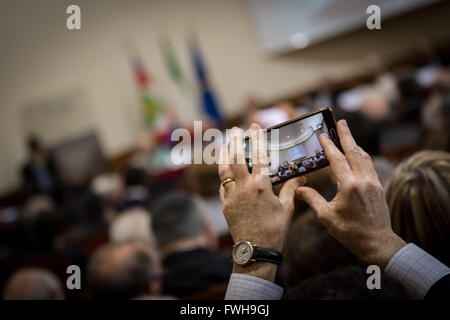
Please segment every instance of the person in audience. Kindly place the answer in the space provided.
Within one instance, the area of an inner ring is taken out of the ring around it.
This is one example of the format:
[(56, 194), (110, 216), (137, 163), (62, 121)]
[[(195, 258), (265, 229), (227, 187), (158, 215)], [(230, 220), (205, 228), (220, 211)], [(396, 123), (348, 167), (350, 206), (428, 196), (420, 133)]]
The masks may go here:
[(350, 112), (345, 114), (346, 122), (347, 120), (349, 126), (352, 130), (352, 133), (355, 139), (359, 143), (360, 147), (366, 151), (369, 155), (374, 156), (380, 154), (380, 147), (381, 129), (383, 126), (380, 122), (369, 119), (364, 113), (360, 111)]
[(39, 268), (24, 268), (18, 270), (10, 277), (5, 286), (3, 297), (6, 300), (63, 300), (65, 297), (64, 292), (60, 283), (56, 276), (47, 270)]
[(115, 173), (108, 173), (110, 172), (97, 175), (92, 181), (90, 185), (90, 190), (101, 199), (104, 204), (105, 210), (105, 217), (107, 221), (112, 221), (117, 214), (117, 211), (120, 207), (124, 201), (125, 191), (125, 183), (121, 174)]
[(406, 241), (414, 243), (444, 263), (450, 265), (450, 180), (450, 153), (441, 151), (422, 151), (402, 162), (395, 170), (391, 181), (386, 190), (386, 197), (390, 212), (393, 230)]
[(147, 183), (148, 177), (147, 173), (144, 169), (137, 167), (132, 166), (127, 168), (124, 173), (125, 186), (123, 205), (122, 203), (121, 210), (125, 210), (132, 207), (138, 206), (147, 207), (149, 204), (149, 191), (147, 187)]
[(105, 245), (96, 251), (89, 264), (88, 271), (88, 289), (92, 299), (101, 300), (119, 300), (139, 298), (150, 298), (159, 299), (161, 291), (161, 269), (159, 260), (157, 254), (148, 243), (136, 241), (116, 244), (109, 244)]
[(153, 230), (163, 258), (162, 263), (164, 270), (163, 280), (164, 284), (164, 293), (178, 297), (184, 297), (197, 293), (202, 290), (224, 283), (228, 280), (232, 269), (232, 264), (228, 255), (221, 253), (217, 251), (217, 239), (213, 233), (209, 221), (194, 197), (190, 194), (180, 192), (167, 195), (157, 201), (152, 208), (152, 214)]
[(379, 122), (387, 119), (390, 112), (390, 108), (388, 102), (382, 95), (374, 93), (370, 93), (372, 94), (367, 94), (361, 107), (361, 112), (370, 120), (375, 122)]
[(392, 177), (393, 171), (394, 173), (395, 166), (393, 163), (386, 158), (382, 156), (373, 156), (372, 159), (373, 165), (381, 184), (385, 188), (389, 182)]
[(134, 208), (128, 209), (114, 218), (109, 227), (109, 240), (113, 243), (120, 243), (132, 241), (142, 241), (148, 243), (155, 248), (156, 242), (152, 230), (149, 226), (151, 223), (151, 217), (148, 211), (139, 207)]
[[(322, 134), (319, 138), (338, 184), (338, 192), (335, 198), (329, 202), (314, 189), (304, 186), (307, 178), (299, 177), (287, 181), (281, 189), (278, 197), (273, 193), (271, 184), (266, 174), (268, 161), (264, 158), (265, 142), (254, 143), (252, 151), (253, 159), (260, 157), (260, 161), (255, 161), (252, 173), (248, 172), (244, 162), (245, 152), (242, 144), (243, 134), (239, 128), (232, 128), (230, 139), (237, 144), (236, 161), (232, 162), (227, 158), (226, 147), (221, 150), (221, 158), (228, 160), (222, 162), (218, 169), (221, 182), (220, 193), (226, 219), (233, 239), (240, 249), (233, 252), (234, 265), (225, 299), (280, 299), (284, 290), (273, 283), (285, 241), (291, 218), (295, 208), (295, 198), (304, 201), (314, 210), (318, 219), (336, 239), (349, 249), (353, 254), (365, 263), (376, 265), (386, 274), (403, 285), (409, 298), (418, 299), (449, 299), (450, 287), (450, 268), (412, 243), (408, 244), (392, 230), (388, 206), (384, 196), (384, 191), (374, 169), (370, 156), (356, 144), (344, 119), (337, 123), (337, 130), (344, 153), (339, 150), (328, 136)], [(249, 246), (243, 239), (256, 246), (270, 250), (270, 259), (252, 261)], [(253, 124), (250, 129), (250, 138), (255, 141), (261, 128), (258, 124)]]
[(324, 226), (318, 222), (312, 211), (309, 210), (294, 221), (288, 232), (284, 250), (284, 260), (287, 277), (287, 281), (290, 287), (293, 287), (309, 278), (343, 267), (359, 263), (353, 254), (335, 239), (331, 236)]
[(106, 218), (106, 208), (102, 200), (103, 199), (89, 190), (85, 190), (78, 198), (72, 209), (71, 215), (76, 218), (75, 222), (72, 225), (67, 235), (67, 239), (69, 242), (76, 243), (99, 233), (102, 233), (106, 231), (108, 226), (108, 222)]
[(64, 226), (62, 218), (60, 214), (57, 210), (52, 200), (48, 196), (42, 195), (36, 195), (29, 198), (25, 205), (22, 213), (15, 222), (15, 225), (18, 230), (20, 241), (18, 242), (19, 246), (15, 248), (14, 253), (17, 254), (33, 251), (38, 252), (50, 252), (56, 249), (58, 241), (61, 237), (64, 231)]
[(375, 300), (388, 300), (392, 301), (399, 300), (405, 300), (405, 295), (404, 288), (395, 280), (385, 274), (381, 275), (380, 284), (380, 289), (374, 289), (370, 290), (367, 286), (367, 277), (366, 268), (359, 266), (347, 266), (349, 267), (340, 268), (325, 274), (320, 274), (314, 277), (305, 280), (298, 286), (287, 291), (283, 298), (286, 300)]
[(56, 211), (56, 206), (53, 200), (49, 196), (42, 194), (37, 194), (29, 197), (26, 201), (23, 211), (23, 215), (28, 219), (32, 219), (37, 216), (40, 212), (45, 211), (49, 212), (50, 211)]
[(26, 192), (30, 194), (37, 194), (35, 193), (47, 194), (57, 201), (61, 201), (61, 193), (58, 168), (53, 158), (45, 149), (40, 139), (36, 136), (30, 136), (27, 142), (29, 157), (28, 161), (23, 165), (22, 172), (23, 185)]
[(421, 113), (421, 122), (422, 126), (425, 130), (426, 138), (426, 148), (430, 149), (450, 151), (450, 134), (448, 129), (450, 125), (450, 70), (446, 70), (441, 72), (440, 76), (436, 85), (434, 91), (425, 103)]
[(398, 89), (400, 94), (399, 100), (397, 104), (397, 109), (399, 120), (406, 122), (412, 122), (416, 121), (420, 119), (420, 115), (423, 102), (423, 98), (421, 89), (419, 85), (411, 72), (406, 72), (400, 76), (397, 82)]
[(207, 218), (211, 223), (214, 234), (218, 236), (225, 236), (229, 234), (228, 226), (222, 212), (222, 206), (217, 190), (220, 185), (220, 181), (217, 175), (217, 165), (201, 164), (203, 165), (192, 165), (188, 167), (187, 180), (187, 188), (188, 192), (192, 193), (194, 197), (197, 197), (199, 205), (203, 205), (204, 207), (203, 212), (207, 213)]

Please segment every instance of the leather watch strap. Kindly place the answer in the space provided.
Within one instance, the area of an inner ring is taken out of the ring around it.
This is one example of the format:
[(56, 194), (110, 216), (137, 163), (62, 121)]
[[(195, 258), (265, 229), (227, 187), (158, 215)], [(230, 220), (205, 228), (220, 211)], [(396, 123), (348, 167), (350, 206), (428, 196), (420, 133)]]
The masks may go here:
[(277, 251), (259, 247), (257, 246), (253, 246), (254, 253), (253, 254), (253, 259), (257, 261), (264, 261), (271, 262), (276, 264), (280, 264), (283, 258), (281, 253)]

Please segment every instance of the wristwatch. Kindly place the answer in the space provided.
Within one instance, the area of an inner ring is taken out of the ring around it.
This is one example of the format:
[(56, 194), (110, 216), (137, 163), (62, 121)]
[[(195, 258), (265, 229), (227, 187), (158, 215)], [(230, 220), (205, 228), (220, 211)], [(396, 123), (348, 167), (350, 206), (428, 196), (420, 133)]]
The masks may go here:
[(259, 247), (251, 244), (249, 241), (239, 241), (233, 246), (232, 251), (232, 258), (233, 262), (239, 265), (243, 266), (255, 261), (264, 261), (273, 263), (280, 264), (282, 260), (282, 255), (279, 251)]

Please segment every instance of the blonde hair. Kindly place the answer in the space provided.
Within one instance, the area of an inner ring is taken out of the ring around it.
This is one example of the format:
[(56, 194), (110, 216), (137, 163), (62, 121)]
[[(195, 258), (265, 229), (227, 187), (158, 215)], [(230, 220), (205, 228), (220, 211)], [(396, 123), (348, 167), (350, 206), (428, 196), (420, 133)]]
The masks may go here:
[(386, 198), (390, 211), (393, 230), (407, 242), (413, 242), (446, 264), (450, 263), (450, 156), (449, 152), (433, 151), (423, 151), (414, 155), (400, 164), (395, 170), (386, 192)]

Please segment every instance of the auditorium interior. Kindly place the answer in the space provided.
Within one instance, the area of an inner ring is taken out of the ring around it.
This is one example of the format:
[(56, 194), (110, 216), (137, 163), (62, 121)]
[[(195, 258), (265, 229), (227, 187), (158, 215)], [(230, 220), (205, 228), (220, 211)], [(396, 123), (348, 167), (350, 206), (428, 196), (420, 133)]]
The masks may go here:
[[(175, 165), (171, 160), (171, 151), (176, 142), (171, 139), (173, 129), (184, 128), (194, 133), (194, 120), (203, 120), (203, 129), (216, 128), (223, 132), (235, 126), (245, 130), (254, 122), (268, 127), (328, 106), (337, 120), (346, 119), (356, 141), (370, 156), (384, 187), (397, 165), (420, 150), (450, 150), (450, 1), (393, 1), (401, 5), (389, 8), (389, 1), (378, 1), (382, 11), (381, 29), (369, 29), (366, 24), (368, 1), (318, 1), (195, 0), (191, 1), (129, 0), (72, 1), (80, 8), (81, 28), (71, 30), (66, 23), (72, 13), (65, 12), (71, 1), (45, 1), (6, 0), (0, 4), (0, 217), (0, 286), (1, 300), (15, 272), (29, 268), (44, 271), (59, 283), (62, 298), (69, 300), (95, 300), (90, 291), (88, 275), (100, 249), (107, 245), (139, 239), (155, 252), (162, 269), (162, 295), (176, 299), (213, 300), (224, 299), (232, 267), (229, 258), (234, 243), (222, 210), (219, 191), (221, 185), (216, 164)], [(329, 201), (334, 198), (338, 187), (319, 140), (320, 134), (329, 133), (321, 113), (280, 129), (280, 143), (277, 148), (268, 147), (269, 153), (278, 152), (279, 160), (271, 162), (270, 179), (273, 184), (284, 177), (305, 172), (308, 183)], [(171, 222), (158, 217), (163, 200), (181, 194), (194, 201), (205, 217), (205, 235), (215, 252), (227, 258), (187, 270), (181, 256), (170, 260), (161, 244), (173, 231), (158, 230)], [(80, 266), (82, 290), (71, 290), (66, 285), (68, 265)], [(288, 262), (280, 267), (276, 280), (285, 289), (297, 281), (290, 274)], [(190, 284), (179, 279), (180, 274), (188, 278), (210, 273), (217, 264), (217, 280), (197, 280), (189, 289), (179, 286)], [(299, 221), (312, 212), (306, 203), (298, 203), (293, 219)], [(303, 24), (294, 17), (308, 16)], [(281, 186), (276, 184), (273, 189), (277, 195)]]

